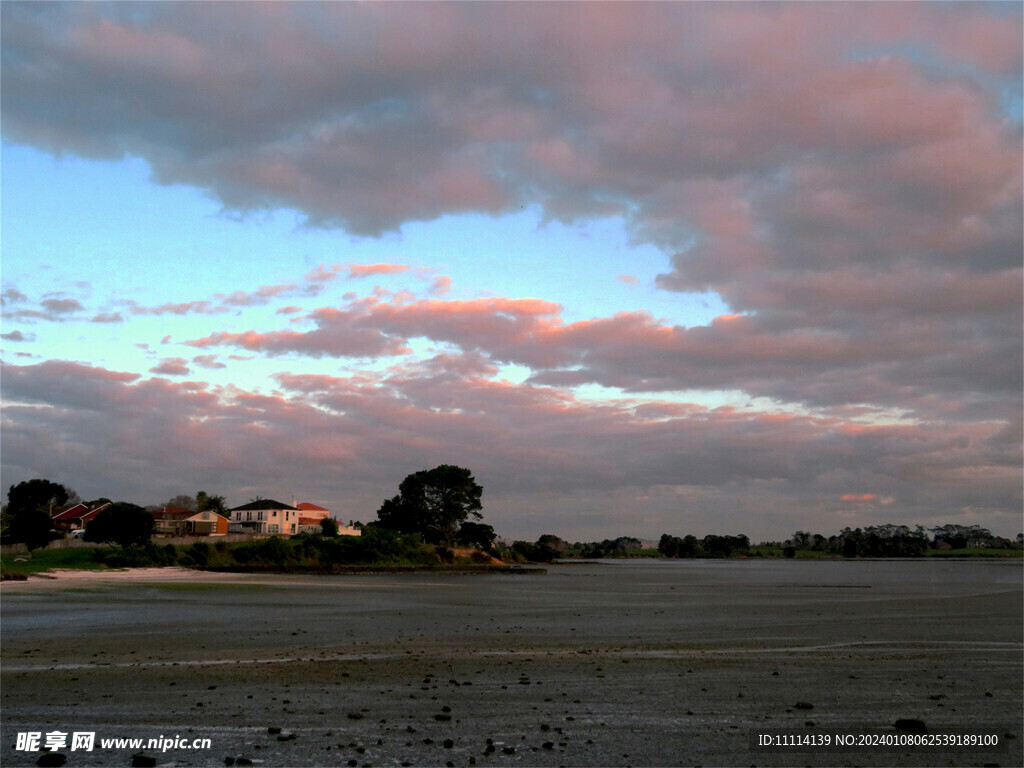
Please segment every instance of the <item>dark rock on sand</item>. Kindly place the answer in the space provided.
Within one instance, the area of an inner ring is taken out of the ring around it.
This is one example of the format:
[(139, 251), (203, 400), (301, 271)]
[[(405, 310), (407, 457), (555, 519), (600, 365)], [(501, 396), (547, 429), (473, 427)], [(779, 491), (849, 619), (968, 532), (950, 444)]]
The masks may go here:
[(927, 726), (922, 720), (910, 718), (900, 718), (895, 721), (894, 725), (896, 729), (918, 733), (923, 733), (927, 731)]

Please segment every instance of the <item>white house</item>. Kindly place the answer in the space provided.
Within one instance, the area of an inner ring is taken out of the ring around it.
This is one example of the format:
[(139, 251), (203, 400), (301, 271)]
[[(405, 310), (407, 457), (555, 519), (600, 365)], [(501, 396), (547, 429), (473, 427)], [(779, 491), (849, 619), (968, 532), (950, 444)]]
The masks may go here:
[(305, 516), (298, 508), (272, 499), (260, 499), (230, 510), (231, 529), (260, 534), (292, 535), (299, 532), (300, 513)]

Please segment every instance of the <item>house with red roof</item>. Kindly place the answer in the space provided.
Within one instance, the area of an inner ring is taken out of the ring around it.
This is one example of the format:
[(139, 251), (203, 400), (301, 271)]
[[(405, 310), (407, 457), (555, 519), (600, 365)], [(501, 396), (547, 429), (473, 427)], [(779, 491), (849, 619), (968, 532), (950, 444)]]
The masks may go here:
[(53, 528), (60, 531), (72, 531), (86, 528), (89, 522), (106, 507), (110, 506), (109, 502), (92, 507), (83, 503), (79, 503), (68, 509), (52, 517), (51, 522)]
[[(258, 499), (230, 510), (230, 530), (265, 535), (294, 535), (300, 533), (313, 533), (318, 534), (322, 532), (322, 519), (331, 518), (330, 510), (307, 501), (290, 505), (271, 499)], [(361, 535), (361, 531), (355, 528), (339, 526), (339, 535)]]
[[(295, 505), (302, 513), (299, 530), (308, 533), (322, 533), (322, 520), (326, 518), (332, 518), (330, 510), (309, 502), (302, 502)], [(351, 526), (342, 526), (340, 522), (335, 519), (339, 535), (348, 535), (357, 536), (361, 535), (361, 530)]]

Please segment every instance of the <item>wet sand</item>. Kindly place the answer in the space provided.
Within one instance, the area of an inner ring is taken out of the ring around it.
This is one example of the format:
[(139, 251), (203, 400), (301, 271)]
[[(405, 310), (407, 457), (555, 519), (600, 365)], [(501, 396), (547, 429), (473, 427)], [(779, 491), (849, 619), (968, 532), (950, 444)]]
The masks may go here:
[[(163, 765), (222, 766), (228, 757), (263, 766), (397, 766), (954, 765), (1024, 765), (1021, 720), (1024, 703), (1022, 564), (1018, 561), (635, 561), (550, 567), (546, 576), (423, 574), (316, 577), (145, 571), (2, 584), (2, 765), (34, 765), (38, 756), (14, 750), (18, 731), (89, 731), (101, 738), (210, 738), (209, 751), (142, 749)], [(992, 748), (751, 749), (757, 733), (812, 735), (895, 735), (900, 717), (924, 721), (929, 734), (994, 734), (1001, 744)], [(100, 749), (63, 751), (70, 765), (130, 765), (133, 749)]]

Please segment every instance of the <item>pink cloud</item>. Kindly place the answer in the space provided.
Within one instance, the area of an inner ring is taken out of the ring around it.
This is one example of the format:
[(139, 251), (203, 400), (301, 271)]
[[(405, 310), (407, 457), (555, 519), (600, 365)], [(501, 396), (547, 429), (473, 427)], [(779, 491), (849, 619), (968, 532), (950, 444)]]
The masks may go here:
[(335, 357), (376, 357), (401, 354), (409, 351), (402, 339), (391, 338), (377, 329), (359, 327), (360, 316), (358, 312), (321, 309), (310, 315), (319, 326), (316, 330), (307, 332), (275, 331), (264, 333), (249, 331), (240, 333), (216, 332), (210, 336), (186, 342), (192, 346), (202, 348), (214, 346), (236, 346), (252, 351), (258, 351), (273, 355), (299, 351), (314, 357), (328, 356)]
[(188, 375), (191, 372), (187, 365), (187, 361), (182, 358), (175, 357), (173, 358), (165, 358), (156, 366), (150, 369), (151, 373), (176, 376)]
[(450, 292), (451, 285), (452, 281), (450, 277), (444, 276), (437, 276), (433, 280), (429, 291), (431, 295), (439, 296), (444, 295)]
[(198, 355), (192, 358), (192, 362), (204, 368), (213, 369), (223, 369), (227, 367), (224, 363), (217, 361), (217, 355), (210, 354), (212, 355)]
[(189, 314), (217, 314), (229, 311), (226, 307), (216, 305), (206, 299), (188, 302), (163, 304), (155, 307), (146, 307), (132, 303), (131, 312), (136, 315), (157, 315), (170, 314), (182, 316)]
[(361, 278), (376, 275), (381, 275), (396, 274), (408, 271), (411, 267), (404, 265), (382, 264), (365, 265), (349, 264), (349, 278)]
[(95, 323), (119, 323), (125, 321), (120, 312), (115, 312), (113, 313), (100, 313), (94, 316), (91, 321)]
[(80, 302), (74, 299), (45, 299), (39, 303), (50, 312), (57, 314), (63, 314), (82, 310), (83, 306)]
[(869, 502), (875, 502), (878, 498), (877, 494), (870, 493), (852, 494), (848, 493), (840, 496), (840, 501)]
[(233, 306), (257, 306), (264, 305), (272, 299), (282, 295), (295, 292), (299, 290), (298, 286), (294, 284), (283, 284), (281, 285), (260, 286), (255, 292), (235, 291), (228, 295), (218, 294), (217, 298), (226, 305)]
[(304, 279), (313, 283), (321, 283), (330, 281), (338, 278), (340, 272), (344, 266), (340, 264), (331, 264), (333, 265), (320, 264), (304, 276)]

